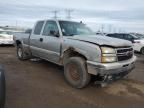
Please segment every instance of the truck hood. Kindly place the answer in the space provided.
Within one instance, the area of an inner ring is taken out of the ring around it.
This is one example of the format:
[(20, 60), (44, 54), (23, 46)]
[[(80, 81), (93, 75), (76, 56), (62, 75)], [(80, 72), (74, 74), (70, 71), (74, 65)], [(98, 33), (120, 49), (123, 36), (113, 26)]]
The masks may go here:
[(92, 35), (86, 36), (88, 35), (84, 36), (86, 35), (74, 35), (76, 36), (68, 37), (68, 39), (72, 39), (86, 42), (100, 45), (101, 46), (107, 45), (105, 46), (119, 47), (132, 46), (132, 43), (128, 41), (120, 39), (114, 38), (109, 37), (101, 35)]

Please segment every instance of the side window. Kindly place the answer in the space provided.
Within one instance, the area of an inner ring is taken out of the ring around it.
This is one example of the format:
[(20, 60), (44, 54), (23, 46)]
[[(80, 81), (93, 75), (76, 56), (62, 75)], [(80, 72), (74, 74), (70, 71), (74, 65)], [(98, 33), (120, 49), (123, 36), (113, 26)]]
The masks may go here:
[(124, 39), (123, 34), (117, 34), (118, 36), (118, 38), (123, 39)]
[(123, 39), (127, 40), (127, 35), (125, 34), (123, 34)]
[(59, 34), (58, 26), (57, 25), (55, 21), (47, 21), (44, 28), (42, 35), (49, 36), (49, 35), (52, 36)]
[(42, 29), (44, 22), (45, 21), (39, 21), (36, 25), (35, 27), (34, 34), (39, 35), (40, 35), (40, 33)]
[(117, 34), (112, 34), (111, 37), (118, 38)]
[(127, 37), (129, 41), (133, 41), (134, 39), (134, 37), (132, 35), (128, 34)]
[(124, 35), (126, 40), (131, 40), (132, 37), (128, 34), (126, 34)]
[(109, 34), (106, 36), (113, 37), (115, 36), (113, 34)]

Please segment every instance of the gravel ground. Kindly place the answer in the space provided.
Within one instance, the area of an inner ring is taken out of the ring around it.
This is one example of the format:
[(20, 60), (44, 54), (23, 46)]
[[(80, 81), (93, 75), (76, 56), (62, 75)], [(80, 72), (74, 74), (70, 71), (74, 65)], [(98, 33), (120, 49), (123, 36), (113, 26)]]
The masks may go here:
[(43, 60), (37, 61), (19, 61), (16, 56), (16, 52), (15, 48), (10, 46), (0, 47), (0, 64), (4, 65), (6, 77), (7, 90), (6, 103), (6, 108), (144, 108), (144, 56), (139, 54), (135, 54), (139, 57), (136, 64), (136, 69), (130, 73), (128, 79), (121, 80), (114, 82), (106, 87), (102, 88), (98, 87), (92, 83), (86, 88), (79, 90), (73, 88), (66, 83), (64, 79), (63, 72), (63, 68), (49, 62)]

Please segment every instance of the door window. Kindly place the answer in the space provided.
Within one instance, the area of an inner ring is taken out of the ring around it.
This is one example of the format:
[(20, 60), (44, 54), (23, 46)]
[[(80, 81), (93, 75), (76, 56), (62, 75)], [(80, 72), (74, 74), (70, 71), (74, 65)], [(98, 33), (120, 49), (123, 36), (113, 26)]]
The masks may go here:
[(116, 37), (115, 34), (109, 34), (106, 36), (112, 37)]
[(117, 37), (120, 39), (124, 39), (123, 34), (117, 34)]
[(59, 32), (58, 27), (55, 21), (47, 21), (44, 28), (42, 35), (49, 36), (53, 36), (59, 34)]
[(34, 32), (35, 35), (40, 35), (44, 22), (45, 21), (40, 21), (36, 24)]
[(125, 34), (125, 39), (131, 41), (132, 41), (133, 37), (131, 35), (127, 34)]

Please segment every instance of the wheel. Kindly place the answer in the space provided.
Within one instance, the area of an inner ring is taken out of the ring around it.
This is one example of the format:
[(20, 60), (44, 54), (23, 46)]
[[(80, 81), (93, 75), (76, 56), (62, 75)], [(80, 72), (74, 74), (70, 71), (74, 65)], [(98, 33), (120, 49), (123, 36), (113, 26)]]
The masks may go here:
[(17, 56), (19, 60), (27, 60), (28, 58), (28, 57), (24, 51), (23, 48), (21, 44), (20, 43), (17, 47)]
[(0, 71), (0, 108), (4, 108), (5, 100), (5, 78), (4, 73)]
[(84, 59), (79, 57), (72, 57), (68, 59), (64, 65), (64, 75), (66, 80), (72, 87), (77, 88), (83, 88), (88, 85), (89, 81), (90, 83), (91, 76), (92, 75), (88, 74), (86, 64)]
[(143, 54), (144, 56), (144, 47), (142, 48), (141, 49), (141, 54)]

